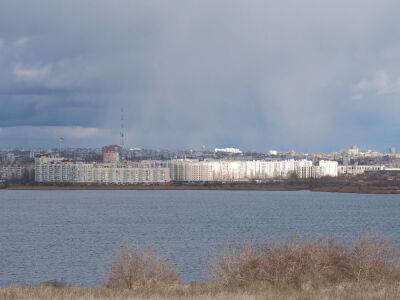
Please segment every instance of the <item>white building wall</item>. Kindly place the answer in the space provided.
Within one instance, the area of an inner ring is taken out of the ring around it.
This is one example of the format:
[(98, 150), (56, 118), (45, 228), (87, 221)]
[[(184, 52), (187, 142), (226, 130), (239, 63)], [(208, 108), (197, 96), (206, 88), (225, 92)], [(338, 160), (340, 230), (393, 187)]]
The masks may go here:
[(385, 166), (383, 165), (341, 165), (343, 166), (338, 166), (338, 175), (350, 175), (352, 176), (359, 175), (363, 174), (368, 171), (378, 171), (385, 170)]
[(169, 166), (170, 168), (171, 179), (175, 181), (237, 181), (276, 178), (287, 178), (297, 170), (295, 169), (305, 166), (312, 166), (312, 162), (307, 160), (296, 160), (272, 161), (264, 161), (260, 160), (244, 161), (217, 160), (213, 161), (202, 161), (182, 159), (171, 161)]
[(338, 163), (335, 161), (325, 161), (321, 160), (318, 166), (314, 166), (306, 161), (303, 163), (298, 165), (296, 169), (296, 174), (298, 178), (306, 179), (309, 178), (319, 178), (328, 176), (333, 177), (339, 176), (338, 175)]
[(308, 176), (328, 176), (325, 174), (335, 174), (335, 169), (337, 173), (337, 162), (323, 162), (319, 169), (310, 169), (312, 166), (312, 162), (307, 160), (287, 160), (277, 161), (251, 160), (247, 161), (223, 160), (202, 161), (183, 159), (178, 159), (167, 162), (148, 161), (116, 164), (71, 162), (60, 159), (36, 159), (35, 166), (36, 182), (58, 182), (112, 184), (145, 183), (160, 183), (172, 181), (204, 182), (209, 181), (236, 181), (259, 180), (274, 178), (286, 178), (290, 176), (295, 172), (302, 178), (308, 178)]
[(139, 183), (162, 183), (170, 181), (170, 172), (169, 168), (163, 167), (153, 167), (147, 163), (142, 165), (138, 164), (101, 164), (65, 161), (58, 158), (54, 159), (45, 157), (47, 158), (37, 158), (35, 161), (35, 182), (82, 183), (97, 183), (110, 184)]
[(319, 160), (319, 165), (322, 169), (322, 176), (327, 176), (334, 177), (338, 176), (338, 162), (336, 161), (329, 161), (321, 160), (320, 162)]

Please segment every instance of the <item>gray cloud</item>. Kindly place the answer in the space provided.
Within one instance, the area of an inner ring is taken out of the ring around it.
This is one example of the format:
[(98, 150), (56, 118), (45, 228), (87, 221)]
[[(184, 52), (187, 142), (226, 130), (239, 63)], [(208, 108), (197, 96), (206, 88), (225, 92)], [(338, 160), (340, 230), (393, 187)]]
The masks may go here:
[(361, 99), (365, 97), (365, 95), (371, 94), (377, 96), (389, 95), (394, 94), (400, 94), (400, 77), (392, 79), (386, 72), (381, 70), (376, 73), (373, 78), (363, 79), (357, 83), (354, 87), (354, 91), (355, 93), (353, 97), (355, 99)]
[[(311, 150), (330, 150), (356, 143), (365, 146), (383, 148), (398, 142), (400, 122), (395, 116), (400, 107), (397, 90), (400, 62), (399, 48), (400, 30), (397, 19), (400, 3), (392, 0), (311, 1), (194, 1), (105, 1), (101, 0), (71, 1), (38, 1), (21, 4), (17, 1), (3, 0), (0, 5), (0, 126), (13, 128), (13, 133), (35, 127), (28, 143), (45, 143), (39, 129), (54, 130), (61, 128), (99, 128), (99, 132), (118, 132), (119, 109), (125, 107), (128, 144), (133, 145), (167, 148), (235, 145), (248, 149), (263, 150), (269, 148)], [(27, 135), (11, 140), (9, 135), (1, 137), (0, 143), (26, 144)], [(118, 142), (118, 136), (105, 135), (97, 143)], [(379, 78), (379, 70), (384, 70), (387, 79)], [(83, 142), (71, 136), (70, 144)], [(87, 142), (96, 144), (96, 138)], [(355, 100), (362, 96), (366, 101)]]

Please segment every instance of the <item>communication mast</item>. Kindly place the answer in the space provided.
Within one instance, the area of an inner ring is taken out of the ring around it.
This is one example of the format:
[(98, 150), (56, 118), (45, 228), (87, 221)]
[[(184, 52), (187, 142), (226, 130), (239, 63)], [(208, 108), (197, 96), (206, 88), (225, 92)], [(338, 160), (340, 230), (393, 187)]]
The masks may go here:
[(59, 137), (58, 144), (59, 144), (58, 147), (59, 145), (58, 153), (60, 158), (62, 155), (61, 156), (62, 152), (61, 154), (62, 150), (62, 143), (64, 142), (64, 138), (63, 137)]
[(120, 126), (120, 145), (124, 150), (125, 142), (125, 132), (124, 115), (124, 110), (125, 109), (121, 108)]

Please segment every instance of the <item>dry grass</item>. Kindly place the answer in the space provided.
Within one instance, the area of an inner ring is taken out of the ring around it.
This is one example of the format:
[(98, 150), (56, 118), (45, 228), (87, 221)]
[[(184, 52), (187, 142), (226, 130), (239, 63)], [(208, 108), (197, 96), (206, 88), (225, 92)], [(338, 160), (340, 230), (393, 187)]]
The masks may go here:
[(204, 300), (214, 299), (221, 300), (250, 300), (273, 299), (281, 300), (292, 299), (311, 299), (327, 299), (353, 299), (366, 300), (385, 299), (389, 300), (400, 299), (400, 284), (384, 284), (348, 283), (325, 288), (313, 289), (289, 289), (266, 288), (259, 291), (236, 291), (232, 292), (222, 290), (216, 293), (214, 291), (208, 292), (207, 289), (198, 290), (184, 285), (171, 289), (163, 291), (157, 289), (152, 295), (142, 295), (132, 290), (124, 289), (94, 288), (76, 288), (72, 287), (66, 288), (42, 287), (14, 287), (0, 289), (0, 299), (13, 300), (19, 299), (26, 300), (65, 300), (69, 299), (86, 300), (97, 299), (101, 300), (112, 299), (116, 300), (135, 299), (140, 300), (144, 299), (159, 300), (181, 299)]
[(50, 282), (37, 286), (20, 286), (0, 289), (0, 299), (134, 299), (191, 299), (195, 300), (218, 299), (337, 299), (400, 299), (400, 271), (398, 249), (388, 243), (375, 238), (365, 238), (346, 246), (334, 240), (304, 241), (295, 240), (258, 246), (248, 243), (236, 248), (231, 248), (218, 257), (212, 267), (214, 279), (204, 284), (183, 284), (174, 266), (167, 258), (159, 257), (153, 247), (142, 248), (124, 245), (120, 254), (112, 264), (104, 286), (96, 288), (87, 288), (68, 286), (58, 283)]
[(398, 283), (400, 279), (399, 250), (388, 243), (379, 239), (371, 237), (359, 240), (347, 247), (335, 240), (304, 241), (294, 240), (285, 243), (271, 244), (257, 247), (248, 243), (238, 248), (230, 249), (221, 255), (213, 265), (213, 275), (217, 282), (228, 288), (237, 287), (246, 288), (257, 286), (289, 287), (299, 289), (309, 286), (314, 288), (327, 287), (344, 283), (373, 282)]

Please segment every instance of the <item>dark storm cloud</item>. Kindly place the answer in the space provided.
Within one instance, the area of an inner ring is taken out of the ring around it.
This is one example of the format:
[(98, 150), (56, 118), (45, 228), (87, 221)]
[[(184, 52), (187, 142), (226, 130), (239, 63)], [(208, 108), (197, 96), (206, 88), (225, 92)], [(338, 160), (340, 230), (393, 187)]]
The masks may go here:
[(24, 2), (3, 0), (0, 5), (0, 126), (4, 128), (1, 143), (6, 144), (12, 134), (32, 127), (32, 134), (22, 136), (34, 140), (40, 128), (47, 128), (45, 132), (71, 130), (71, 140), (94, 135), (100, 144), (118, 132), (120, 106), (125, 108), (128, 144), (172, 148), (207, 145), (224, 146), (235, 145), (249, 149), (296, 148), (303, 150), (332, 149), (354, 143), (382, 148), (399, 140), (400, 119), (396, 117), (399, 111), (400, 77), (400, 30), (397, 19), (400, 3), (394, 0), (284, 1), (124, 1), (87, 0), (83, 1), (36, 1)]
[(55, 103), (52, 97), (42, 96), (31, 96), (27, 97), (23, 96), (13, 97), (9, 100), (5, 100), (1, 101), (0, 120), (0, 127), (29, 126), (73, 126), (96, 127), (99, 123), (98, 119), (101, 115), (104, 108), (100, 106), (96, 101), (85, 100), (82, 96), (74, 100), (57, 98)]

